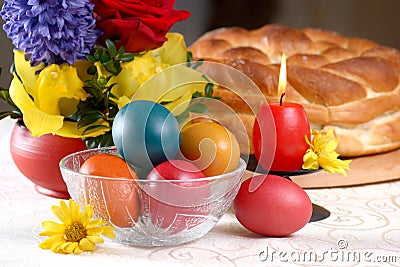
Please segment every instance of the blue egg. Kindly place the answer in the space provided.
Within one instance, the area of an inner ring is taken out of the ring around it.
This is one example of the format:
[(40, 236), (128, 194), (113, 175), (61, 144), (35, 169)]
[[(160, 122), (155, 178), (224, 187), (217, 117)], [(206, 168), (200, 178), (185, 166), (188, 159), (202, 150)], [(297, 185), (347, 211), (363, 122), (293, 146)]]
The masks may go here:
[(162, 162), (175, 158), (179, 150), (180, 140), (180, 128), (176, 119), (168, 109), (157, 103), (145, 100), (137, 100), (126, 105), (119, 111), (114, 120), (112, 132), (114, 142), (118, 151), (128, 163), (143, 169), (150, 169)]
[(129, 105), (125, 105), (119, 110), (114, 119), (114, 120), (112, 128), (112, 135), (113, 141), (120, 155), (124, 158), (123, 148), (122, 141), (122, 136), (126, 111)]

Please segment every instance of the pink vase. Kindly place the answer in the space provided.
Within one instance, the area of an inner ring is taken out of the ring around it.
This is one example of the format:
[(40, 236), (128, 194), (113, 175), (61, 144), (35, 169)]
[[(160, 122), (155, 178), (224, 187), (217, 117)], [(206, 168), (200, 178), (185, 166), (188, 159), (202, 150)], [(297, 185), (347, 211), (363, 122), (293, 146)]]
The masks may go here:
[(63, 181), (59, 167), (60, 160), (65, 156), (72, 153), (87, 149), (85, 144), (80, 138), (71, 138), (61, 137), (56, 135), (48, 134), (38, 137), (33, 137), (26, 127), (16, 124), (13, 129), (10, 142), (10, 149), (13, 160), (21, 173), (35, 184), (35, 189), (41, 194), (57, 198), (67, 199), (70, 198), (66, 185)]

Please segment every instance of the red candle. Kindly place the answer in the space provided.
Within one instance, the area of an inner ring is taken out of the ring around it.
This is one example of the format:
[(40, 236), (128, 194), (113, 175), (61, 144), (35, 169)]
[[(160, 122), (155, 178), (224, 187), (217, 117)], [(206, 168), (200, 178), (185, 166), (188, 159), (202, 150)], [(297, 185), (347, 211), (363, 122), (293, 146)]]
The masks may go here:
[(305, 139), (306, 135), (310, 140), (310, 127), (307, 116), (302, 105), (293, 103), (285, 103), (282, 101), (285, 94), (286, 82), (286, 64), (285, 57), (283, 54), (279, 82), (278, 93), (281, 97), (280, 103), (264, 103), (261, 107), (257, 114), (253, 129), (253, 141), (254, 153), (256, 158), (263, 169), (277, 171), (300, 170), (302, 167), (304, 154), (309, 147)]

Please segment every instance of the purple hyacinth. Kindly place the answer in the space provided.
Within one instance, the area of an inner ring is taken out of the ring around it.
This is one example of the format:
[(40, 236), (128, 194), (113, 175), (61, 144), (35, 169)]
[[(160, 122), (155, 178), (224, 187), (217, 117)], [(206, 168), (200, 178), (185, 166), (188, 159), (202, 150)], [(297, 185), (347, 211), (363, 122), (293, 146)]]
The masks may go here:
[(30, 60), (32, 65), (36, 65), (43, 61), (46, 64), (60, 64), (65, 62), (72, 64), (79, 59), (84, 59), (96, 42), (97, 37), (102, 33), (95, 29), (95, 20), (93, 16), (93, 5), (89, 4), (90, 0), (5, 0), (3, 7), (0, 13), (5, 22), (3, 28), (13, 43), (16, 49), (24, 51), (27, 59)]

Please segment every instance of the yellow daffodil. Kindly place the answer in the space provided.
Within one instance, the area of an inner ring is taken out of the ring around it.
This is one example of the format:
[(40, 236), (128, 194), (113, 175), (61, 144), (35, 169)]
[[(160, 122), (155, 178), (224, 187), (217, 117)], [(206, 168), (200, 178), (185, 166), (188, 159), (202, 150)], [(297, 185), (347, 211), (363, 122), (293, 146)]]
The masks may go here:
[(155, 50), (158, 53), (160, 53), (161, 61), (165, 63), (170, 65), (174, 65), (186, 62), (187, 58), (187, 51), (183, 35), (182, 35), (178, 33), (174, 33), (170, 32), (172, 33), (167, 33), (166, 37), (168, 40), (159, 48)]
[[(110, 92), (118, 98), (113, 100), (118, 104), (119, 108), (131, 101), (133, 96), (141, 85), (154, 75), (173, 65), (186, 62), (186, 55), (187, 51), (183, 36), (177, 33), (169, 33), (165, 36), (169, 39), (159, 48), (147, 52), (139, 56), (136, 56), (133, 61), (121, 63), (122, 71), (116, 76), (110, 79), (109, 83), (115, 85)], [(104, 69), (101, 69), (100, 64), (96, 65), (99, 73), (107, 74)], [(153, 89), (147, 91), (150, 95)], [(164, 99), (160, 99), (160, 101), (164, 101)]]
[(60, 206), (53, 206), (52, 211), (61, 222), (59, 223), (52, 221), (44, 221), (42, 225), (45, 230), (38, 235), (43, 236), (48, 236), (49, 238), (40, 243), (38, 247), (45, 249), (49, 249), (53, 252), (58, 253), (67, 254), (71, 253), (78, 254), (84, 251), (93, 251), (95, 248), (95, 244), (104, 243), (104, 239), (99, 235), (103, 235), (111, 238), (115, 238), (113, 226), (107, 226), (105, 221), (100, 218), (92, 220), (93, 212), (91, 205), (86, 206), (85, 210), (82, 213), (78, 204), (71, 199), (70, 199), (67, 205), (62, 199), (60, 202)]
[(330, 128), (326, 134), (324, 131), (320, 131), (312, 130), (312, 141), (308, 140), (306, 135), (306, 140), (310, 147), (306, 152), (303, 158), (304, 162), (303, 169), (317, 169), (321, 167), (326, 171), (333, 173), (337, 172), (342, 174), (347, 178), (347, 174), (345, 170), (350, 170), (349, 164), (351, 163), (351, 160), (342, 160), (338, 159), (339, 154), (334, 151), (338, 145), (338, 140), (335, 138), (333, 138), (333, 130)]
[[(71, 122), (65, 123), (64, 118), (75, 112), (78, 102), (86, 100), (86, 91), (83, 89), (84, 83), (79, 79), (76, 67), (65, 64), (59, 65), (53, 64), (46, 67), (42, 65), (31, 67), (29, 61), (25, 60), (23, 51), (14, 51), (15, 59), (14, 57), (16, 72), (9, 89), (11, 100), (19, 107), (23, 114), (24, 123), (31, 132), (33, 136), (39, 136), (50, 133), (68, 137), (73, 137), (78, 138), (83, 137), (83, 131), (86, 129), (78, 129), (76, 123)], [(93, 136), (97, 136), (102, 134), (108, 129), (102, 128), (100, 130), (87, 133), (86, 137)]]
[(184, 111), (188, 106), (192, 97), (192, 94), (197, 91), (203, 93), (206, 85), (208, 82), (202, 73), (188, 67), (184, 64), (181, 64), (172, 66), (153, 76), (148, 80), (137, 90), (132, 99), (133, 100), (148, 100), (160, 103), (164, 103), (164, 106), (170, 110), (174, 115), (178, 115)]
[(158, 64), (151, 64), (151, 75), (141, 76), (143, 78), (139, 80), (139, 85), (134, 91), (134, 93), (130, 100), (148, 100), (164, 104), (174, 115), (178, 115), (184, 111), (188, 106), (194, 92), (198, 91), (203, 92), (206, 84), (208, 83), (203, 74), (185, 66), (187, 52), (183, 36), (176, 33), (167, 33), (168, 41), (161, 47), (149, 52), (144, 55), (157, 60)]

